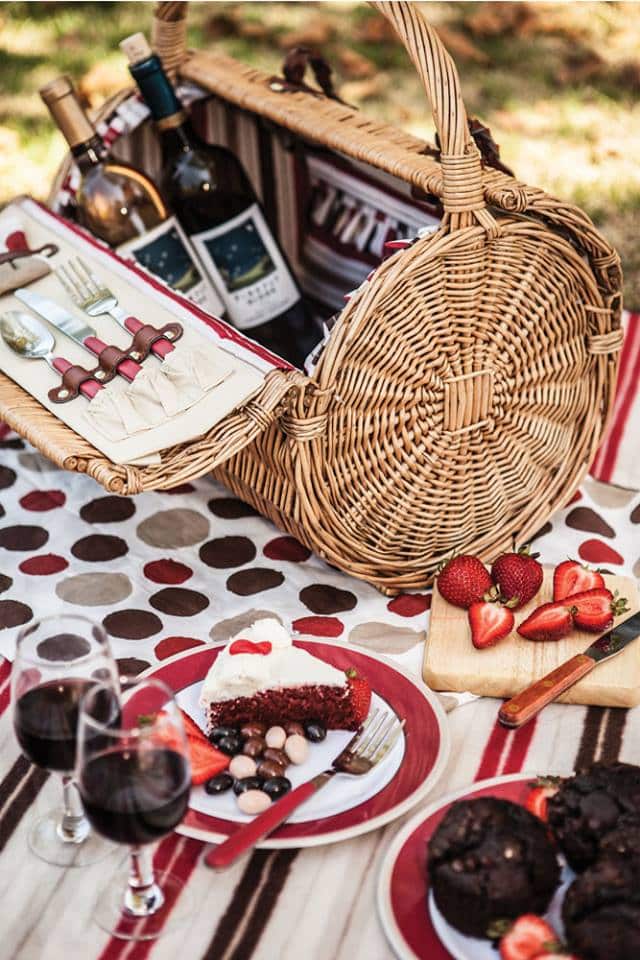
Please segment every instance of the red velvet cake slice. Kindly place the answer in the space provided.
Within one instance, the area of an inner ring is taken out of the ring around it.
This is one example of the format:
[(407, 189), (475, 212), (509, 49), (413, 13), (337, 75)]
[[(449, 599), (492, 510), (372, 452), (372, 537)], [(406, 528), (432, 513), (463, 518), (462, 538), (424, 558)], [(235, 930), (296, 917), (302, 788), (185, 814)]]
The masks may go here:
[(256, 622), (232, 639), (215, 660), (205, 679), (199, 701), (205, 711), (207, 734), (220, 725), (236, 726), (256, 719), (270, 725), (293, 721), (319, 720), (328, 729), (356, 730), (368, 714), (371, 692), (366, 680), (343, 672), (293, 644), (290, 635), (276, 619), (268, 618)]

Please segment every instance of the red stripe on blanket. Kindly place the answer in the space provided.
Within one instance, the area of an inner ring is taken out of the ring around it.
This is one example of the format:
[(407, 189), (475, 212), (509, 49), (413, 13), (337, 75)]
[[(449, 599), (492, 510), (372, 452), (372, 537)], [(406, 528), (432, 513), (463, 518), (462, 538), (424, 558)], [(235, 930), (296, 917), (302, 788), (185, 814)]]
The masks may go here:
[(495, 776), (499, 769), (501, 759), (503, 754), (509, 731), (496, 720), (494, 726), (488, 740), (475, 776), (473, 780), (479, 780), (489, 778)]
[(502, 775), (512, 774), (518, 772), (523, 768), (529, 748), (535, 732), (537, 717), (524, 726), (513, 732), (507, 755), (501, 771)]
[(591, 473), (595, 478), (603, 482), (610, 482), (614, 472), (617, 458), (631, 407), (636, 394), (640, 377), (640, 315), (631, 314), (628, 321), (624, 347), (621, 355), (616, 394), (611, 422), (604, 441), (600, 448), (592, 466)]

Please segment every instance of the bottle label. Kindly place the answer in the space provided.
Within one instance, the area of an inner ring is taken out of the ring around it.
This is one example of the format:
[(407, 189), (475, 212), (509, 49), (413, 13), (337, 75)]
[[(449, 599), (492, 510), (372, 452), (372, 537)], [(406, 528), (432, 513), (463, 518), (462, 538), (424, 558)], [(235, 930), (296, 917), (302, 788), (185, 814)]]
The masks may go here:
[(184, 233), (174, 218), (170, 217), (154, 228), (120, 246), (117, 251), (120, 255), (131, 256), (143, 267), (207, 312), (219, 317), (224, 316), (225, 306), (197, 260)]
[(190, 238), (204, 266), (224, 301), (229, 319), (240, 330), (250, 329), (277, 317), (300, 301), (300, 294), (283, 257), (258, 205), (254, 203), (235, 217), (216, 227), (194, 234)]

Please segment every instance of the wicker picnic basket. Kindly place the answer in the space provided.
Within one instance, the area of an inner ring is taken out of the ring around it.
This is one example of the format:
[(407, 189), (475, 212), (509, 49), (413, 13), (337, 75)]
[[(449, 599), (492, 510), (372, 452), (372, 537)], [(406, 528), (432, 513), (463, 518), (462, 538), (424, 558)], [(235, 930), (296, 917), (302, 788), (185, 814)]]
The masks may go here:
[(583, 212), (484, 164), (469, 130), (455, 65), (415, 3), (373, 3), (392, 24), (406, 47), (427, 92), (439, 138), (440, 152), (402, 131), (379, 124), (339, 101), (273, 78), (219, 53), (186, 51), (185, 4), (157, 4), (153, 43), (169, 68), (209, 91), (216, 103), (305, 149), (314, 147), (409, 185), (414, 196), (440, 200), (444, 211), (440, 228), (383, 261), (344, 306), (311, 377), (285, 369), (270, 373), (260, 394), (197, 441), (164, 451), (161, 465), (137, 468), (114, 465), (58, 421), (15, 384), (0, 376), (0, 416), (60, 466), (86, 472), (115, 494), (167, 488), (210, 471), (232, 491), (332, 564), (391, 593), (427, 586), (441, 558), (453, 549), (472, 551), (486, 559), (530, 537), (575, 490), (593, 458), (611, 409), (620, 347), (621, 277), (619, 258)]

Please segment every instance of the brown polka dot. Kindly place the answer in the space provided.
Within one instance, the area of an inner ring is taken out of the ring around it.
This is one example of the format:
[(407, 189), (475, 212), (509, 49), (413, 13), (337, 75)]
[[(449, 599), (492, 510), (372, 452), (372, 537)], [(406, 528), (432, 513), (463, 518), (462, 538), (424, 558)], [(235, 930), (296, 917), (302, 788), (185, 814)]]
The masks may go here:
[(0, 529), (0, 546), (11, 551), (30, 551), (38, 549), (44, 545), (49, 539), (49, 534), (43, 527), (30, 525), (16, 525)]
[(128, 547), (125, 541), (119, 537), (95, 534), (82, 538), (74, 543), (71, 552), (76, 558), (89, 562), (104, 562), (124, 556), (128, 551)]
[(636, 524), (640, 523), (640, 503), (634, 509), (630, 515), (630, 519), (632, 523)]
[(236, 519), (248, 517), (257, 516), (257, 511), (251, 506), (238, 499), (229, 497), (214, 498), (209, 501), (208, 506), (211, 512), (218, 517), (225, 519)]
[(107, 615), (103, 621), (104, 627), (111, 636), (133, 640), (144, 639), (157, 633), (162, 629), (162, 622), (156, 614), (145, 610), (135, 609), (125, 609)]
[(5, 489), (11, 486), (15, 482), (16, 474), (14, 470), (6, 466), (0, 465), (0, 489)]
[(0, 505), (0, 519), (2, 519), (5, 515), (6, 512), (1, 503)]
[(357, 605), (357, 597), (349, 591), (342, 590), (327, 584), (313, 584), (300, 591), (299, 598), (306, 607), (316, 614), (325, 615), (352, 610)]
[(615, 537), (615, 531), (600, 515), (590, 508), (586, 507), (576, 507), (566, 517), (566, 525), (570, 528), (592, 533), (607, 537)]
[(638, 559), (635, 563), (632, 571), (634, 576), (638, 579), (640, 579), (640, 558), (638, 558)]
[(283, 622), (280, 616), (271, 611), (259, 609), (252, 609), (231, 618), (217, 622), (212, 628), (209, 635), (211, 640), (215, 642), (222, 641), (226, 641), (231, 637), (260, 619), (267, 618), (273, 618), (281, 623)]
[(375, 622), (367, 622), (358, 625), (351, 630), (349, 637), (349, 642), (357, 646), (385, 654), (401, 654), (424, 642), (426, 635), (425, 631), (419, 631), (404, 627), (391, 626), (387, 623)]
[(228, 536), (209, 541), (201, 546), (199, 553), (201, 561), (210, 567), (221, 569), (239, 566), (252, 561), (256, 555), (256, 547), (249, 538), (238, 536)]
[(151, 606), (163, 613), (175, 616), (186, 617), (192, 616), (201, 612), (209, 606), (209, 599), (201, 593), (189, 589), (177, 587), (168, 587), (159, 591), (149, 598), (149, 602)]
[(529, 538), (531, 542), (544, 536), (551, 532), (553, 528), (551, 522), (547, 522)]
[(227, 589), (234, 594), (242, 596), (248, 596), (280, 586), (284, 581), (284, 576), (276, 570), (265, 568), (251, 568), (233, 573), (227, 580)]
[(136, 676), (145, 670), (149, 669), (150, 665), (148, 661), (133, 657), (128, 657), (126, 658), (120, 658), (116, 660), (120, 675), (129, 677)]
[(108, 523), (125, 521), (135, 514), (135, 505), (131, 497), (105, 496), (93, 500), (83, 505), (80, 511), (81, 518), (89, 523)]
[(27, 605), (18, 601), (8, 600), (2, 600), (0, 603), (0, 629), (11, 628), (21, 625), (30, 621), (33, 616), (33, 610)]
[(23, 440), (17, 437), (6, 440), (4, 439), (0, 440), (0, 449), (22, 450), (25, 448), (25, 444)]
[(58, 597), (66, 602), (82, 606), (94, 606), (118, 603), (127, 598), (132, 592), (132, 585), (126, 574), (101, 571), (81, 574), (67, 578), (57, 583), (55, 591)]
[(68, 662), (85, 656), (91, 651), (91, 644), (83, 637), (69, 633), (62, 633), (53, 635), (41, 641), (36, 647), (38, 656), (47, 660)]
[(0, 574), (0, 593), (4, 592), (10, 588), (13, 582), (12, 578), (4, 574)]
[(140, 523), (137, 528), (137, 535), (142, 541), (151, 546), (166, 549), (193, 545), (203, 540), (208, 536), (210, 524), (207, 518), (194, 510), (177, 508), (158, 512)]

